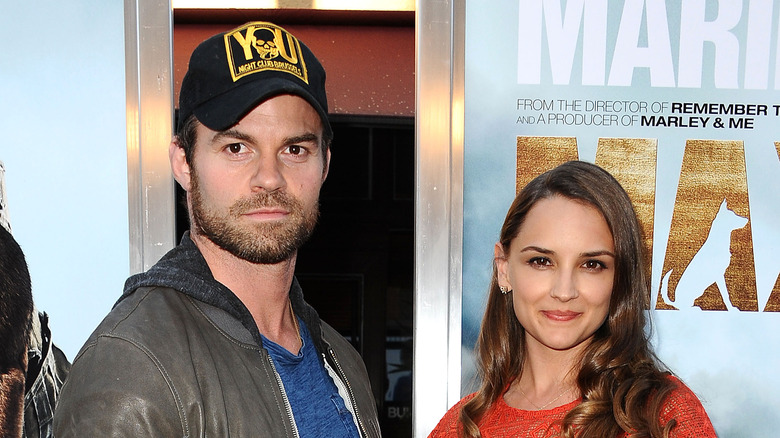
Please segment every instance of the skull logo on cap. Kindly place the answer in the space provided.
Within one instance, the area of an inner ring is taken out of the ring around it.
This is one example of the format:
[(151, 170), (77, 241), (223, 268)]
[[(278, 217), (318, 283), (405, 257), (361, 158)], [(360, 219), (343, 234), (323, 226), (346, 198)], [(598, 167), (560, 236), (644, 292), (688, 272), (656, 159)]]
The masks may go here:
[(273, 32), (262, 32), (268, 34), (267, 37), (262, 35), (259, 39), (256, 35), (253, 45), (262, 59), (270, 60), (279, 56), (279, 49), (277, 45), (275, 40), (275, 36)]

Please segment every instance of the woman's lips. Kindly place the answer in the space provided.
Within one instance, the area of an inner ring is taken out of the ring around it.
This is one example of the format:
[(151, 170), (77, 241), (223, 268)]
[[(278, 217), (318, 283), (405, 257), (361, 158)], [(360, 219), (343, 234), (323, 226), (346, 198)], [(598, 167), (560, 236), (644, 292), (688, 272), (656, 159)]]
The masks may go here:
[(541, 312), (549, 319), (555, 321), (563, 322), (570, 321), (578, 317), (582, 312), (567, 311), (561, 310), (548, 310)]

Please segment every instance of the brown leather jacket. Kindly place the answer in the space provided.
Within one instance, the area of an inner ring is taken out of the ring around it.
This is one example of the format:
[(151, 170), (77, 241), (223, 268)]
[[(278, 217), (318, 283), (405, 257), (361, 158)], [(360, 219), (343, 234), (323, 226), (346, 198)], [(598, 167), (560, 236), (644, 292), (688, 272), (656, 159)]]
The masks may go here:
[[(164, 269), (130, 279), (123, 297), (96, 330), (75, 358), (69, 377), (62, 389), (54, 420), (55, 435), (59, 438), (91, 436), (228, 437), (297, 437), (297, 431), (281, 381), (253, 323), (248, 327), (246, 308), (237, 309), (232, 292), (227, 302), (222, 295), (215, 298), (213, 284), (204, 289), (199, 285), (176, 288), (144, 285), (150, 283), (171, 283), (161, 277), (170, 276), (170, 281), (181, 281), (181, 272), (171, 272), (170, 254), (159, 263)], [(346, 388), (345, 403), (351, 408), (363, 437), (380, 437), (376, 408), (365, 367), (359, 355), (341, 335), (317, 317), (316, 312), (304, 302), (300, 288), (295, 280), (290, 294), (294, 310), (307, 324), (325, 364), (337, 385)], [(191, 242), (182, 242), (189, 254), (174, 254), (177, 267), (192, 271), (192, 264), (202, 262), (191, 251), (194, 246)], [(188, 289), (185, 294), (176, 289)]]

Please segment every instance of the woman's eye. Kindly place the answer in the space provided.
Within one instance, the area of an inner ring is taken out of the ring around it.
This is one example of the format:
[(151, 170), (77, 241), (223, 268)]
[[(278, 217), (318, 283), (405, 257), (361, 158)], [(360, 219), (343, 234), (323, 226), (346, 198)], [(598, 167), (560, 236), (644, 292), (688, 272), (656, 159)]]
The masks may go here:
[(602, 262), (598, 260), (589, 260), (585, 262), (583, 266), (587, 269), (592, 270), (597, 270), (606, 269), (606, 265)]
[(549, 266), (551, 263), (549, 259), (545, 257), (535, 257), (530, 259), (528, 263), (533, 266)]

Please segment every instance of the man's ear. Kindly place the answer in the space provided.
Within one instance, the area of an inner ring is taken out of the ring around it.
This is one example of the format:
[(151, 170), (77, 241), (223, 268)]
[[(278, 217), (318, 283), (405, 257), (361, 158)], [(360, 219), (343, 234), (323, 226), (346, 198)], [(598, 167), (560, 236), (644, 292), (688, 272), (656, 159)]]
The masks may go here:
[(174, 177), (184, 190), (188, 192), (190, 191), (191, 177), (191, 170), (189, 165), (187, 162), (185, 152), (183, 148), (179, 146), (178, 142), (174, 139), (169, 146), (169, 159)]
[(328, 147), (325, 152), (324, 161), (324, 166), (322, 176), (322, 182), (324, 183), (325, 180), (329, 171), (329, 165), (331, 157), (331, 149), (332, 148)]

